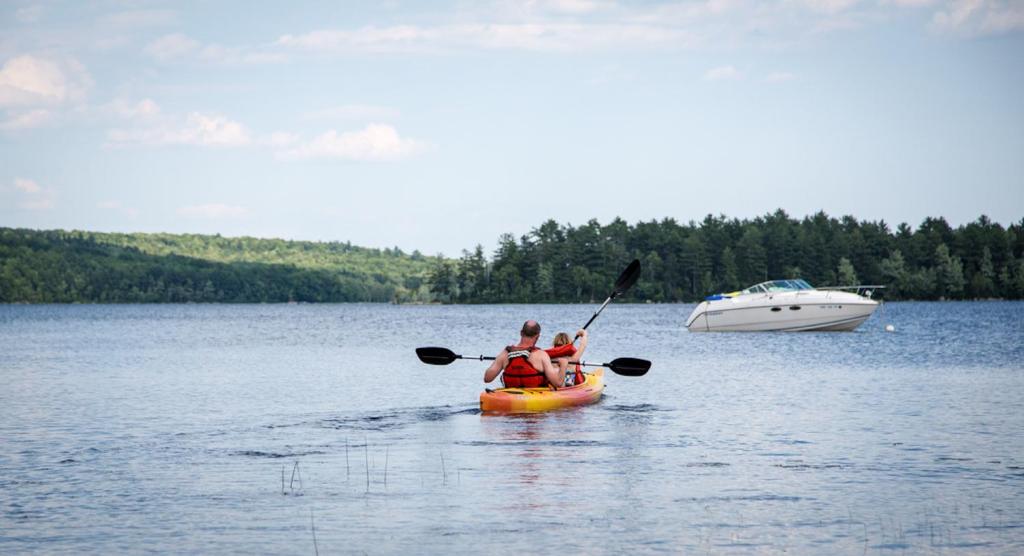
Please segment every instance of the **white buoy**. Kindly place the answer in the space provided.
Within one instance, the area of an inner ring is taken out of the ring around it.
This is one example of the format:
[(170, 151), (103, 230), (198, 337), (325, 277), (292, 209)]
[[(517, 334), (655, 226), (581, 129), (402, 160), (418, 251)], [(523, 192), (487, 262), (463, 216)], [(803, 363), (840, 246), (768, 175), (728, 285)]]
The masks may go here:
[(895, 329), (894, 325), (890, 324), (887, 324), (885, 327), (885, 331), (889, 332), (893, 332), (896, 330)]

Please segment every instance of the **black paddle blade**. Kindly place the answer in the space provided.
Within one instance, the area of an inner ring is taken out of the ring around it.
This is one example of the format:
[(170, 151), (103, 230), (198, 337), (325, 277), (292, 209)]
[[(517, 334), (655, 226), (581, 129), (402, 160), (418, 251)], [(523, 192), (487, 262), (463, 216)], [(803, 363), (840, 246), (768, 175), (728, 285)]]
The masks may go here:
[(615, 297), (625, 292), (637, 282), (641, 272), (641, 267), (639, 259), (634, 259), (621, 274), (617, 280), (614, 287), (614, 291)]
[(419, 359), (426, 364), (437, 365), (447, 365), (455, 361), (459, 357), (453, 352), (447, 348), (439, 347), (421, 347), (416, 349), (416, 353)]
[(635, 377), (642, 376), (648, 372), (652, 364), (650, 361), (636, 358), (625, 357), (615, 359), (609, 363), (604, 364), (614, 372), (619, 375)]

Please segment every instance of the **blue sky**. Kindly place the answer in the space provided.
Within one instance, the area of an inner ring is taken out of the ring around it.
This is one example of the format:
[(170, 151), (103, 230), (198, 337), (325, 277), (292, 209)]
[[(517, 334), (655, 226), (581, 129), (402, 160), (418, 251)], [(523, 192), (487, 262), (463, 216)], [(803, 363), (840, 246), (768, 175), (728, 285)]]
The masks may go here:
[(325, 240), (453, 255), (480, 242), (490, 250), (501, 232), (524, 234), (548, 218), (579, 225), (589, 220), (699, 219), (709, 213), (748, 218), (781, 208), (798, 217), (818, 211), (916, 225), (926, 216), (944, 216), (957, 226), (985, 214), (1004, 225), (1024, 218), (1024, 2), (1003, 0), (607, 1), (286, 3), (97, 1), (82, 2), (6, 2), (0, 5), (0, 225), (16, 227), (213, 233)]

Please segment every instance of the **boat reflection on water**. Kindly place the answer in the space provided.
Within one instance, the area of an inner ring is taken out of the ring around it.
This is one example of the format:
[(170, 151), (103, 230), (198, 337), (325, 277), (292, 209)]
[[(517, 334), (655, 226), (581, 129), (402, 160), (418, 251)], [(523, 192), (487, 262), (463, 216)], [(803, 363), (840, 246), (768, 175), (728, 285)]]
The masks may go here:
[(686, 321), (686, 328), (692, 332), (717, 331), (852, 331), (868, 319), (881, 303), (871, 298), (874, 291), (885, 286), (856, 286), (829, 288), (815, 288), (802, 279), (766, 281), (737, 292), (711, 295), (697, 306)]

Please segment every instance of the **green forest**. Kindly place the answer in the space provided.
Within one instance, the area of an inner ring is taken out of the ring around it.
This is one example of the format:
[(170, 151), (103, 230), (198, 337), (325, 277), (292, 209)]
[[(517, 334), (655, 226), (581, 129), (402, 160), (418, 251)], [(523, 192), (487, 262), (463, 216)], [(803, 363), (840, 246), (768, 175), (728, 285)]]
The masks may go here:
[(90, 302), (112, 303), (143, 302), (427, 302), (433, 300), (425, 280), (434, 264), (433, 258), (415, 252), (408, 255), (397, 249), (369, 249), (336, 242), (329, 243), (186, 234), (125, 234), (0, 228), (0, 302), (59, 303)]
[(463, 253), (459, 260), (437, 259), (429, 277), (431, 291), (440, 302), (586, 302), (603, 300), (619, 273), (633, 257), (642, 262), (642, 276), (624, 299), (635, 301), (673, 302), (698, 300), (711, 293), (733, 291), (770, 279), (801, 277), (816, 286), (885, 285), (882, 295), (887, 299), (1021, 299), (1024, 295), (1024, 219), (1006, 228), (984, 216), (954, 229), (942, 218), (927, 218), (916, 230), (902, 223), (893, 230), (884, 222), (859, 221), (850, 215), (837, 219), (821, 212), (798, 220), (780, 210), (762, 217), (742, 220), (710, 215), (698, 223), (681, 224), (671, 219), (630, 224), (618, 218), (604, 226), (594, 219), (579, 227), (565, 226), (550, 220), (518, 239), (508, 233), (500, 237), (496, 251), (489, 260), (481, 247)]
[(218, 235), (118, 233), (0, 228), (0, 303), (241, 302), (570, 303), (602, 301), (619, 273), (633, 257), (642, 261), (642, 277), (624, 298), (632, 302), (692, 302), (712, 293), (732, 291), (769, 279), (800, 277), (817, 286), (885, 284), (885, 299), (1024, 299), (1024, 219), (1005, 228), (984, 216), (953, 229), (944, 218), (927, 218), (915, 229), (904, 223), (892, 229), (883, 221), (860, 221), (849, 215), (838, 219), (820, 212), (797, 220), (780, 210), (766, 216), (743, 220), (709, 215), (702, 221), (683, 224), (671, 219), (630, 224), (619, 218), (603, 225), (594, 219), (578, 227), (549, 220), (521, 237), (503, 234), (490, 257), (480, 245), (456, 258), (359, 247), (346, 243), (222, 237)]

